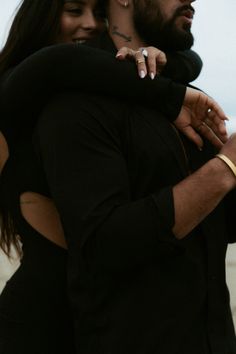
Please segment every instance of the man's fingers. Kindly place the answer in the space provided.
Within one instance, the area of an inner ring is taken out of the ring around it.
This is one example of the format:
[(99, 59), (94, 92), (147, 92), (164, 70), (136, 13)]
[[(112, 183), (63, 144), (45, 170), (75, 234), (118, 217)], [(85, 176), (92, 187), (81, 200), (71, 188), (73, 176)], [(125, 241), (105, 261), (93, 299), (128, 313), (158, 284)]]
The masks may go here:
[(228, 135), (227, 130), (225, 124), (225, 122), (217, 117), (218, 118), (212, 119), (206, 118), (204, 122), (219, 138), (221, 140), (224, 142), (226, 142), (228, 138)]
[(203, 122), (203, 123), (199, 125), (197, 129), (200, 135), (202, 136), (212, 143), (215, 147), (219, 149), (223, 146), (223, 142), (207, 124)]
[(212, 124), (217, 127), (218, 127), (219, 132), (222, 134), (227, 134), (227, 130), (226, 128), (225, 121), (229, 119), (226, 117), (218, 117), (220, 116), (213, 111), (211, 111), (207, 113), (207, 117), (206, 121), (208, 125)]
[(208, 110), (208, 115), (211, 116), (211, 114), (216, 114), (220, 119), (224, 120), (228, 120), (228, 119), (223, 110), (214, 100), (208, 97), (208, 99), (206, 103)]
[(197, 131), (200, 135), (208, 140), (215, 146), (218, 148), (221, 148), (223, 144), (228, 140), (227, 132), (224, 122), (228, 119), (224, 112), (218, 104), (212, 99), (203, 93), (193, 89), (187, 87), (183, 108), (183, 113), (188, 113), (181, 116), (181, 113), (178, 119), (182, 120), (182, 125), (186, 126), (190, 126)]
[(180, 129), (179, 130), (185, 135), (201, 150), (203, 146), (203, 141), (200, 135), (190, 126), (190, 125)]

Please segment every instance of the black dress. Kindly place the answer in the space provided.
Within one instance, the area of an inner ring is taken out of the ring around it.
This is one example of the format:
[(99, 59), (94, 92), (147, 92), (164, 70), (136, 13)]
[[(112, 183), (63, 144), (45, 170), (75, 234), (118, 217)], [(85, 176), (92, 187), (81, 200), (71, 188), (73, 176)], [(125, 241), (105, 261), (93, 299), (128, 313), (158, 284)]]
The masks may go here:
[(36, 192), (48, 196), (47, 188), (35, 161), (33, 151), (29, 149), (29, 143), (26, 142), (12, 152), (11, 158), (8, 160), (1, 176), (1, 198), (5, 201), (5, 205), (12, 215), (23, 244), (23, 255), (20, 266), (7, 283), (0, 297), (0, 354), (8, 354), (22, 353), (27, 354), (51, 354), (55, 353), (68, 354), (74, 353), (73, 344), (73, 335), (72, 322), (68, 306), (66, 286), (66, 268), (67, 252), (41, 235), (29, 225), (21, 215), (19, 201), (21, 193), (28, 191)]
[[(82, 89), (86, 91), (96, 91), (121, 97), (135, 98), (140, 97), (144, 103), (162, 106), (163, 110), (167, 111), (171, 120), (175, 119), (178, 113), (176, 109), (176, 100), (180, 101), (185, 92), (185, 87), (168, 79), (160, 77), (153, 81), (147, 79), (142, 81), (138, 78), (135, 66), (131, 63), (118, 63), (111, 54), (88, 47), (80, 47), (72, 45), (60, 45), (44, 49), (28, 58), (8, 75), (2, 85), (1, 105), (0, 112), (4, 118), (1, 122), (1, 130), (6, 138), (9, 146), (10, 156), (3, 170), (1, 177), (1, 201), (13, 218), (23, 243), (23, 257), (19, 268), (7, 283), (0, 297), (0, 354), (74, 354), (73, 326), (67, 299), (66, 282), (66, 267), (67, 255), (66, 251), (45, 238), (32, 228), (21, 215), (19, 202), (19, 198), (22, 193), (27, 191), (36, 192), (46, 196), (50, 195), (44, 176), (35, 158), (31, 137), (35, 124), (37, 115), (48, 99), (55, 92), (71, 89)], [(200, 73), (201, 65), (198, 56), (192, 52), (173, 57), (173, 61), (179, 60), (178, 73), (182, 72), (182, 82), (193, 80)], [(169, 71), (174, 75), (173, 66), (169, 60)], [(111, 82), (111, 72), (115, 80)], [(192, 66), (194, 72), (189, 71)], [(95, 64), (90, 67), (90, 62)], [(89, 69), (85, 70), (84, 65)]]

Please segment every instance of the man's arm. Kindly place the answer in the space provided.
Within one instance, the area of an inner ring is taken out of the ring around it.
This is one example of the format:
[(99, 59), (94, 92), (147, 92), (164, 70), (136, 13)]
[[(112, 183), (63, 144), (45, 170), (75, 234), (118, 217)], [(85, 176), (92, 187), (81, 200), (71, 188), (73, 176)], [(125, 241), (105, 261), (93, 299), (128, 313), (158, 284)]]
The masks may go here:
[(173, 232), (178, 239), (181, 239), (187, 236), (197, 225), (201, 223), (204, 218), (210, 214), (228, 193), (231, 190), (236, 187), (236, 179), (228, 167), (222, 161), (217, 158), (214, 158), (207, 163), (201, 168), (190, 176), (178, 184), (173, 189), (175, 216), (175, 224), (173, 228)]
[(171, 80), (161, 76), (154, 80), (148, 79), (142, 80), (138, 77), (136, 66), (129, 61), (119, 62), (114, 55), (103, 50), (98, 49), (85, 46), (79, 46), (67, 44), (61, 44), (42, 49), (25, 60), (14, 69), (12, 71), (2, 85), (0, 115), (5, 118), (2, 121), (3, 129), (9, 141), (13, 141), (19, 132), (35, 125), (35, 118), (54, 93), (75, 89), (81, 92), (104, 94), (109, 96), (142, 102), (145, 105), (158, 108), (158, 111), (164, 112), (168, 119), (173, 120), (177, 118), (186, 92), (186, 87), (180, 84), (175, 83)]

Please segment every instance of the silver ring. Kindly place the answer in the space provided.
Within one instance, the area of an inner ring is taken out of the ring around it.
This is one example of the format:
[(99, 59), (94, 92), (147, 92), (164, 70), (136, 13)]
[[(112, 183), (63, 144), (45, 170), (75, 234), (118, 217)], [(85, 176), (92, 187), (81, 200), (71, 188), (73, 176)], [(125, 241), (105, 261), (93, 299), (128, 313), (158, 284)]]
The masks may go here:
[(141, 48), (141, 52), (143, 56), (147, 58), (148, 56), (148, 52), (145, 48)]

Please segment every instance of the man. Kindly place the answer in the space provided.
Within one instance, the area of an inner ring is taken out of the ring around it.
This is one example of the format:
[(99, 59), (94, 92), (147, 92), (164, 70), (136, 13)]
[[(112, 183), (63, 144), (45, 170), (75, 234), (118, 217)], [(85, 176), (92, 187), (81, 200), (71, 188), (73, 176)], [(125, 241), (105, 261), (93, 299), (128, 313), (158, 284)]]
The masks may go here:
[[(55, 98), (43, 113), (37, 129), (36, 144), (44, 166), (50, 188), (61, 217), (67, 239), (69, 255), (68, 277), (70, 297), (75, 320), (75, 332), (77, 340), (77, 352), (83, 354), (236, 354), (236, 344), (225, 278), (225, 255), (228, 242), (236, 240), (233, 222), (234, 216), (236, 173), (236, 135), (232, 136), (221, 149), (221, 155), (216, 157), (213, 149), (207, 142), (201, 151), (179, 134), (162, 113), (136, 104), (97, 96), (75, 93), (68, 93)], [(133, 49), (148, 45), (155, 45), (163, 50), (191, 48), (193, 40), (190, 30), (194, 11), (190, 0), (109, 0), (107, 7), (110, 27), (109, 36), (102, 37), (99, 46), (104, 49), (113, 50), (111, 38), (116, 48), (122, 47), (127, 40)], [(187, 117), (202, 114), (207, 117), (209, 105), (217, 120), (222, 114), (217, 106), (203, 94), (180, 87), (174, 105), (175, 111)], [(189, 92), (194, 96), (188, 109), (183, 105)]]

